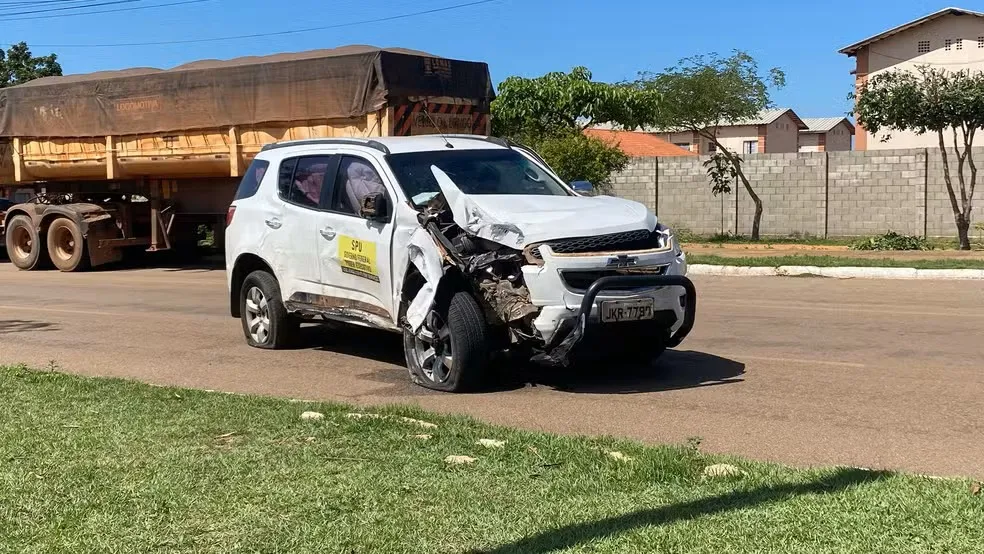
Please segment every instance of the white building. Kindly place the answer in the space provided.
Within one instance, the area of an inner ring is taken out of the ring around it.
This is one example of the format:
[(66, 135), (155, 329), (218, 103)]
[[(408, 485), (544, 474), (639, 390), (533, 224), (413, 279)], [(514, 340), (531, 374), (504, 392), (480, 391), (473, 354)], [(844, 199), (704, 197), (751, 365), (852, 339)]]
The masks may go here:
[[(859, 86), (872, 76), (894, 70), (916, 71), (920, 65), (928, 65), (954, 71), (968, 70), (977, 71), (984, 70), (984, 13), (956, 8), (946, 8), (923, 17), (888, 30), (843, 48), (839, 52), (856, 59), (855, 84)], [(921, 136), (911, 132), (892, 132), (890, 140), (883, 142), (884, 133), (872, 137), (860, 124), (856, 129), (855, 150), (930, 147), (939, 146), (936, 133), (928, 133)]]

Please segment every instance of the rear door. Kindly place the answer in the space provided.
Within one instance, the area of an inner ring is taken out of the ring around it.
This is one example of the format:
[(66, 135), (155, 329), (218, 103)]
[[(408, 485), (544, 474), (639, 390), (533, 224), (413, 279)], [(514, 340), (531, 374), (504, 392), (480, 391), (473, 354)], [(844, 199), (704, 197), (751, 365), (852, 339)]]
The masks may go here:
[[(372, 324), (388, 326), (396, 321), (391, 270), (391, 244), (393, 233), (393, 191), (376, 159), (354, 154), (339, 154), (327, 211), (318, 214), (319, 256), (323, 289), (328, 302), (342, 315), (352, 312), (359, 314), (354, 319), (368, 316)], [(385, 221), (370, 221), (359, 215), (362, 198), (373, 192), (384, 192), (387, 196), (388, 215)]]
[(281, 283), (284, 300), (298, 301), (299, 295), (320, 293), (321, 281), (317, 236), (318, 218), (323, 205), (323, 196), (330, 187), (325, 187), (325, 180), (330, 180), (334, 174), (333, 157), (322, 155), (286, 157), (279, 166), (277, 178), (278, 201), (276, 209), (265, 215), (264, 223), (268, 228), (268, 241), (265, 250), (272, 251), (272, 260)]

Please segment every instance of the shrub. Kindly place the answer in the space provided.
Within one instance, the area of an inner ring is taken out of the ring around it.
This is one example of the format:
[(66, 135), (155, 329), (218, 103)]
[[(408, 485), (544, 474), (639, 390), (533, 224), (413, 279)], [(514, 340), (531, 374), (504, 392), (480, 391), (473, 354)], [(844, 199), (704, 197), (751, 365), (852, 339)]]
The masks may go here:
[(905, 235), (897, 233), (892, 230), (882, 235), (863, 239), (852, 244), (850, 249), (857, 250), (929, 250), (933, 248), (926, 239), (917, 236)]

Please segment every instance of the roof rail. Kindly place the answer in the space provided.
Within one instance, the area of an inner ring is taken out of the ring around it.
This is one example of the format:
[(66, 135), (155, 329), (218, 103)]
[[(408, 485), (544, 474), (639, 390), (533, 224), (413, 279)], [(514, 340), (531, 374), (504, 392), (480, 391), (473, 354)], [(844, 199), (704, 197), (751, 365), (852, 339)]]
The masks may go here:
[(478, 140), (495, 144), (507, 148), (511, 148), (512, 144), (509, 140), (498, 137), (466, 134), (447, 134), (446, 137), (453, 138)]
[(295, 146), (319, 145), (326, 144), (343, 144), (365, 146), (375, 149), (385, 154), (390, 154), (390, 150), (385, 145), (378, 141), (353, 138), (322, 138), (320, 139), (308, 139), (289, 141), (267, 144), (261, 148), (261, 152), (281, 148)]

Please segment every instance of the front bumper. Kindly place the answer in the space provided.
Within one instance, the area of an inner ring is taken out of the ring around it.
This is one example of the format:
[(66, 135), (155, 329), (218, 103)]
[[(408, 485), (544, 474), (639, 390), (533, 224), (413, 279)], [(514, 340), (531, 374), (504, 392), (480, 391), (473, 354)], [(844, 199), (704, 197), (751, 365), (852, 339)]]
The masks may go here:
[[(673, 346), (678, 345), (692, 328), (696, 302), (696, 293), (690, 280), (685, 277), (687, 266), (684, 254), (673, 244), (666, 248), (645, 251), (609, 252), (603, 254), (565, 255), (554, 254), (549, 247), (542, 247), (543, 265), (536, 266), (530, 265), (523, 268), (524, 280), (530, 292), (532, 304), (541, 309), (533, 325), (545, 348), (544, 361), (553, 361), (565, 364), (567, 355), (589, 326), (600, 322), (600, 302), (607, 300), (652, 299), (655, 313), (672, 314), (665, 326)], [(632, 262), (625, 266), (617, 262), (629, 258)], [(556, 350), (557, 356), (550, 355)]]
[(538, 361), (567, 366), (572, 351), (583, 339), (588, 329), (588, 323), (591, 318), (596, 299), (604, 290), (626, 287), (680, 287), (684, 289), (683, 318), (677, 322), (665, 346), (671, 348), (680, 344), (693, 328), (696, 315), (696, 290), (691, 280), (684, 275), (627, 275), (621, 276), (604, 277), (594, 282), (585, 293), (576, 315), (575, 324), (564, 338), (550, 347), (542, 354), (534, 358)]

